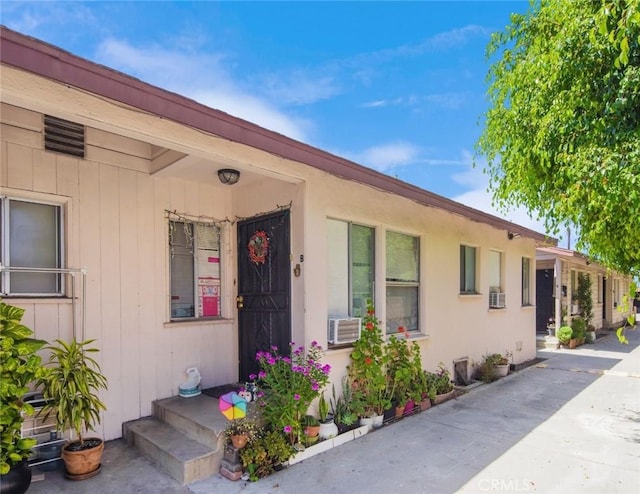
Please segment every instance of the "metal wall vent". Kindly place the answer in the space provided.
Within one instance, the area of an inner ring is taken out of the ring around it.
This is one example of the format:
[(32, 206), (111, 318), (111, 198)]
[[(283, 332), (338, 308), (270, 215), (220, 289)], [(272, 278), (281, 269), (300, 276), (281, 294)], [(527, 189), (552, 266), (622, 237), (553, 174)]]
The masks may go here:
[(74, 156), (84, 158), (85, 154), (85, 145), (84, 126), (70, 121), (48, 115), (44, 115), (44, 144), (45, 150), (57, 152)]

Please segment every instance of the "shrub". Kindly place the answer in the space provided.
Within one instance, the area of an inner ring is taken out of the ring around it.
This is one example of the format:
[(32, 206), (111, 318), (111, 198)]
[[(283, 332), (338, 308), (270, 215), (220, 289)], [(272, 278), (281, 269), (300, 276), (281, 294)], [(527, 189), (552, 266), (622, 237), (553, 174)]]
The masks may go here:
[(567, 326), (561, 326), (556, 332), (556, 336), (560, 342), (560, 343), (565, 344), (567, 344), (572, 337), (573, 331), (571, 327)]

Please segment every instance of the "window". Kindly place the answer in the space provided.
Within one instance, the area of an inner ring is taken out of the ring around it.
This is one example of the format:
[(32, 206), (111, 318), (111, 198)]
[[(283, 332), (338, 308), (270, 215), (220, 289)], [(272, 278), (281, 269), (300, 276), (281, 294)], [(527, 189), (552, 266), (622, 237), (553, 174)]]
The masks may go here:
[(395, 232), (387, 232), (386, 237), (386, 313), (387, 333), (396, 333), (399, 327), (403, 327), (408, 331), (418, 331), (419, 257), (419, 238)]
[(570, 281), (571, 297), (572, 303), (577, 303), (577, 274), (576, 270), (571, 270), (570, 275)]
[(214, 317), (221, 315), (220, 278), (220, 229), (213, 224), (196, 223), (185, 221), (170, 221), (169, 226), (171, 319)]
[[(38, 202), (34, 202), (3, 197), (0, 201), (0, 236), (2, 240), (2, 250), (1, 261), (3, 265), (12, 268), (33, 268), (58, 269), (63, 267), (62, 236), (62, 206)], [(61, 296), (63, 289), (61, 273), (41, 272), (26, 272), (6, 271), (2, 273), (1, 290), (2, 294), (13, 296)]]
[(597, 290), (597, 303), (600, 303), (599, 304), (603, 303), (603, 290), (604, 280), (603, 275), (598, 275)]
[(490, 293), (503, 293), (502, 284), (502, 253), (497, 251), (489, 251), (489, 289)]
[(523, 256), (522, 261), (522, 298), (521, 302), (523, 306), (527, 306), (531, 305), (531, 259)]
[(477, 293), (476, 286), (476, 264), (477, 248), (468, 246), (462, 245), (460, 247), (460, 293)]
[(328, 241), (328, 306), (330, 318), (355, 317), (362, 317), (366, 314), (367, 300), (373, 300), (374, 274), (374, 250), (375, 230), (369, 227), (338, 220), (327, 219)]

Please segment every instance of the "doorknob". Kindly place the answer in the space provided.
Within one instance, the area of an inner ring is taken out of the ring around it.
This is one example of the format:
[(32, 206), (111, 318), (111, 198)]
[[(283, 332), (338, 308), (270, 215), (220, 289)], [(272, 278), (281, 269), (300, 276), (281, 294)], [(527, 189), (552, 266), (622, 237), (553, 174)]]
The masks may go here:
[(243, 296), (238, 296), (236, 297), (237, 307), (238, 309), (242, 309), (243, 307)]

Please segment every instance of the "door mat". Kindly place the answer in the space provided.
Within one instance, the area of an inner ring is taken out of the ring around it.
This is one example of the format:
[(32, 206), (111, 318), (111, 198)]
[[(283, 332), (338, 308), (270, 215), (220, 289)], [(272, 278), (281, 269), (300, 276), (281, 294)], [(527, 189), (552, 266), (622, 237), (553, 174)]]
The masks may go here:
[(228, 384), (209, 388), (201, 390), (203, 394), (216, 398), (220, 398), (224, 394), (235, 391), (237, 392), (242, 387), (236, 383)]

